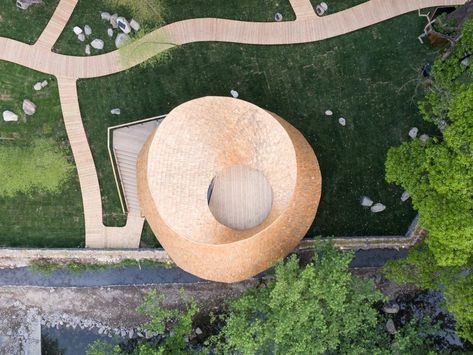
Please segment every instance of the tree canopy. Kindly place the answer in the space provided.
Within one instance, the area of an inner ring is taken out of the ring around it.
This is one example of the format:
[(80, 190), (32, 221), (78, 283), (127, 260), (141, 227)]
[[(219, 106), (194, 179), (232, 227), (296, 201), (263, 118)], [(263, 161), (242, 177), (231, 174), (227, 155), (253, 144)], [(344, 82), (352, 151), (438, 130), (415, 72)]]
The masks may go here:
[(65, 154), (60, 149), (55, 141), (51, 139), (37, 139), (30, 145), (25, 146), (13, 145), (0, 145), (0, 196), (5, 197), (11, 197), (19, 193), (30, 194), (35, 191), (54, 193), (58, 192), (62, 184), (66, 182), (74, 169), (74, 165), (66, 160)]
[(432, 79), (428, 84), (429, 92), (420, 104), (420, 109), (425, 119), (438, 125), (444, 133), (424, 143), (418, 139), (403, 143), (400, 147), (390, 148), (386, 162), (386, 181), (401, 185), (411, 195), (414, 207), (419, 211), (421, 225), (430, 233), (426, 242), (439, 265), (449, 266), (454, 265), (466, 265), (473, 254), (473, 102), (472, 67), (461, 63), (466, 54), (473, 52), (473, 20), (465, 24), (462, 38), (452, 55), (446, 60), (438, 59), (433, 66)]

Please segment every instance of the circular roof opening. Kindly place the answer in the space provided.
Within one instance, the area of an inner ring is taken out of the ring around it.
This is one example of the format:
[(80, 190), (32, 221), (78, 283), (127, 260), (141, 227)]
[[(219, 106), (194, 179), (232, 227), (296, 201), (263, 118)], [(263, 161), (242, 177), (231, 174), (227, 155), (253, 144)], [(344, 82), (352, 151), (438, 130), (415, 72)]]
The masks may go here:
[(213, 178), (209, 186), (207, 197), (209, 208), (216, 220), (227, 227), (238, 230), (243, 230), (250, 229), (259, 225), (265, 220), (271, 211), (273, 198), (272, 188), (268, 181), (262, 172), (246, 166), (234, 166), (226, 169)]

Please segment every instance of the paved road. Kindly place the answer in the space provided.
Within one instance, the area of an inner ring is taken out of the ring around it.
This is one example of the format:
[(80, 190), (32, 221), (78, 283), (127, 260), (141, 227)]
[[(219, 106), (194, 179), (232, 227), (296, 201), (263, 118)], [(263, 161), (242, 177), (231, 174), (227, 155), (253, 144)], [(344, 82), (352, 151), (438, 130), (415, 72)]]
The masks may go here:
[[(144, 266), (140, 268), (137, 266), (127, 266), (100, 270), (79, 272), (74, 272), (67, 270), (57, 270), (49, 274), (32, 271), (25, 267), (10, 269), (0, 269), (0, 286), (27, 286), (50, 287), (87, 287), (121, 285), (139, 285), (208, 282), (190, 274), (177, 267), (167, 268), (156, 266)], [(382, 267), (387, 260), (394, 259), (405, 256), (408, 250), (402, 250), (398, 251), (391, 249), (375, 249), (373, 250), (361, 250), (356, 252), (355, 257), (350, 266), (354, 268), (367, 267)]]

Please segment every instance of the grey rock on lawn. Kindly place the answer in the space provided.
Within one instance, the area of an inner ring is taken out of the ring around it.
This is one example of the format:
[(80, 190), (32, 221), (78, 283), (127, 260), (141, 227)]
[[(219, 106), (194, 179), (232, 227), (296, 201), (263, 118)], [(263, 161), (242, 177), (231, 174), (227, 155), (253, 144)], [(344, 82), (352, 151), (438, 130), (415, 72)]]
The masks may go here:
[(140, 30), (140, 25), (136, 20), (132, 19), (131, 20), (129, 23), (130, 27), (136, 32)]
[(110, 38), (112, 38), (114, 34), (113, 30), (112, 28), (108, 28), (107, 33)]
[(100, 50), (104, 48), (104, 41), (100, 39), (94, 39), (91, 43), (90, 45), (94, 48), (98, 50)]
[(198, 327), (195, 329), (195, 334), (197, 335), (201, 335), (203, 333), (201, 329)]
[(393, 334), (397, 333), (396, 332), (396, 328), (394, 323), (392, 319), (389, 319), (386, 323), (385, 327), (388, 333)]
[(116, 14), (111, 15), (109, 19), (110, 23), (114, 29), (118, 28), (118, 26), (117, 22), (118, 14), (114, 13)]
[(372, 206), (374, 202), (368, 197), (366, 196), (364, 196), (362, 197), (360, 202), (362, 206), (366, 207), (370, 207)]
[(380, 203), (377, 203), (372, 206), (371, 207), (371, 212), (376, 213), (378, 213), (384, 211), (386, 208), (386, 206)]
[(79, 41), (83, 42), (85, 41), (85, 37), (84, 33), (81, 33), (77, 36)]
[(115, 41), (115, 46), (118, 48), (122, 47), (129, 39), (129, 36), (124, 33), (119, 33), (116, 38)]
[(429, 137), (427, 134), (422, 134), (419, 138), (423, 143), (424, 141), (424, 143), (428, 141)]
[(87, 44), (85, 48), (85, 51), (86, 55), (90, 55), (91, 53), (91, 48), (89, 44)]
[(38, 82), (34, 84), (33, 89), (36, 91), (40, 91), (43, 87), (41, 82)]
[(345, 126), (346, 126), (346, 119), (342, 117), (341, 116), (338, 121), (340, 125)]
[(73, 32), (77, 35), (78, 35), (82, 33), (83, 33), (83, 31), (79, 26), (75, 26), (73, 29)]
[(409, 137), (413, 139), (417, 137), (418, 132), (418, 128), (416, 127), (414, 127), (410, 129), (408, 134), (409, 136)]
[(3, 112), (3, 120), (6, 122), (17, 122), (18, 120), (18, 115), (17, 115), (13, 112), (8, 110)]
[(407, 201), (410, 197), (410, 194), (406, 191), (405, 190), (401, 196), (401, 201), (403, 202)]
[(233, 98), (238, 98), (239, 96), (239, 95), (238, 91), (234, 90), (231, 90), (230, 93)]
[(121, 113), (121, 112), (120, 108), (115, 108), (110, 111), (112, 115), (120, 115)]
[(334, 113), (330, 110), (326, 110), (325, 113), (326, 116), (332, 116), (333, 114)]
[(48, 86), (48, 81), (47, 80), (43, 80), (41, 83), (41, 87), (44, 88), (47, 86)]
[(35, 114), (37, 106), (36, 104), (35, 104), (31, 101), (27, 99), (24, 99), (23, 101), (22, 108), (25, 114), (30, 116)]
[(101, 15), (101, 19), (106, 21), (110, 21), (111, 14), (107, 12), (101, 12), (100, 15)]
[(383, 310), (385, 313), (392, 314), (396, 314), (398, 313), (400, 309), (399, 304), (398, 304), (395, 302), (388, 302), (383, 306)]
[(84, 27), (84, 31), (85, 35), (89, 36), (90, 35), (92, 34), (92, 30), (90, 26), (89, 25), (85, 25)]

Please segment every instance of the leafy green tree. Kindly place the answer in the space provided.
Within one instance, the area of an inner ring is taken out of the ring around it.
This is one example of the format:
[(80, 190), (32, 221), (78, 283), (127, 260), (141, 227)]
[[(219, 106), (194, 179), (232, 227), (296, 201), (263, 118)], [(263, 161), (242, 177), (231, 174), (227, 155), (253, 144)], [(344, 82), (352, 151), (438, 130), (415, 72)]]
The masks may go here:
[(0, 145), (0, 196), (5, 197), (11, 197), (19, 193), (30, 194), (36, 191), (52, 193), (57, 193), (65, 182), (69, 179), (74, 168), (73, 164), (67, 161), (64, 152), (60, 149), (55, 141), (51, 139), (36, 139), (30, 146), (6, 145)]
[(463, 37), (452, 56), (445, 61), (437, 60), (433, 69), (433, 79), (430, 84), (430, 91), (420, 105), (420, 109), (426, 120), (437, 124), (443, 129), (443, 136), (424, 143), (416, 139), (389, 150), (386, 162), (386, 181), (401, 185), (410, 193), (414, 207), (419, 211), (420, 223), (429, 233), (427, 243), (438, 264), (444, 266), (465, 265), (473, 254), (473, 98), (472, 69), (459, 63), (466, 53), (473, 53), (473, 21), (468, 21), (463, 30)]
[(418, 327), (412, 324), (399, 331), (393, 339), (388, 335), (380, 321), (379, 315), (373, 305), (383, 299), (382, 294), (375, 290), (373, 282), (352, 276), (347, 267), (354, 254), (336, 250), (332, 245), (324, 243), (317, 251), (311, 263), (305, 267), (300, 267), (297, 257), (291, 256), (287, 262), (276, 265), (274, 280), (267, 285), (250, 291), (230, 304), (228, 313), (222, 317), (224, 324), (222, 329), (210, 342), (212, 349), (218, 353), (255, 354), (384, 354), (428, 353), (431, 344), (420, 333)]
[(473, 261), (471, 258), (465, 266), (454, 266), (444, 267), (438, 265), (430, 249), (423, 242), (411, 250), (406, 258), (395, 261), (389, 261), (384, 268), (386, 276), (391, 280), (401, 284), (410, 283), (414, 284), (423, 289), (434, 289), (440, 291), (445, 295), (447, 309), (453, 313), (457, 324), (457, 330), (460, 336), (473, 343)]

